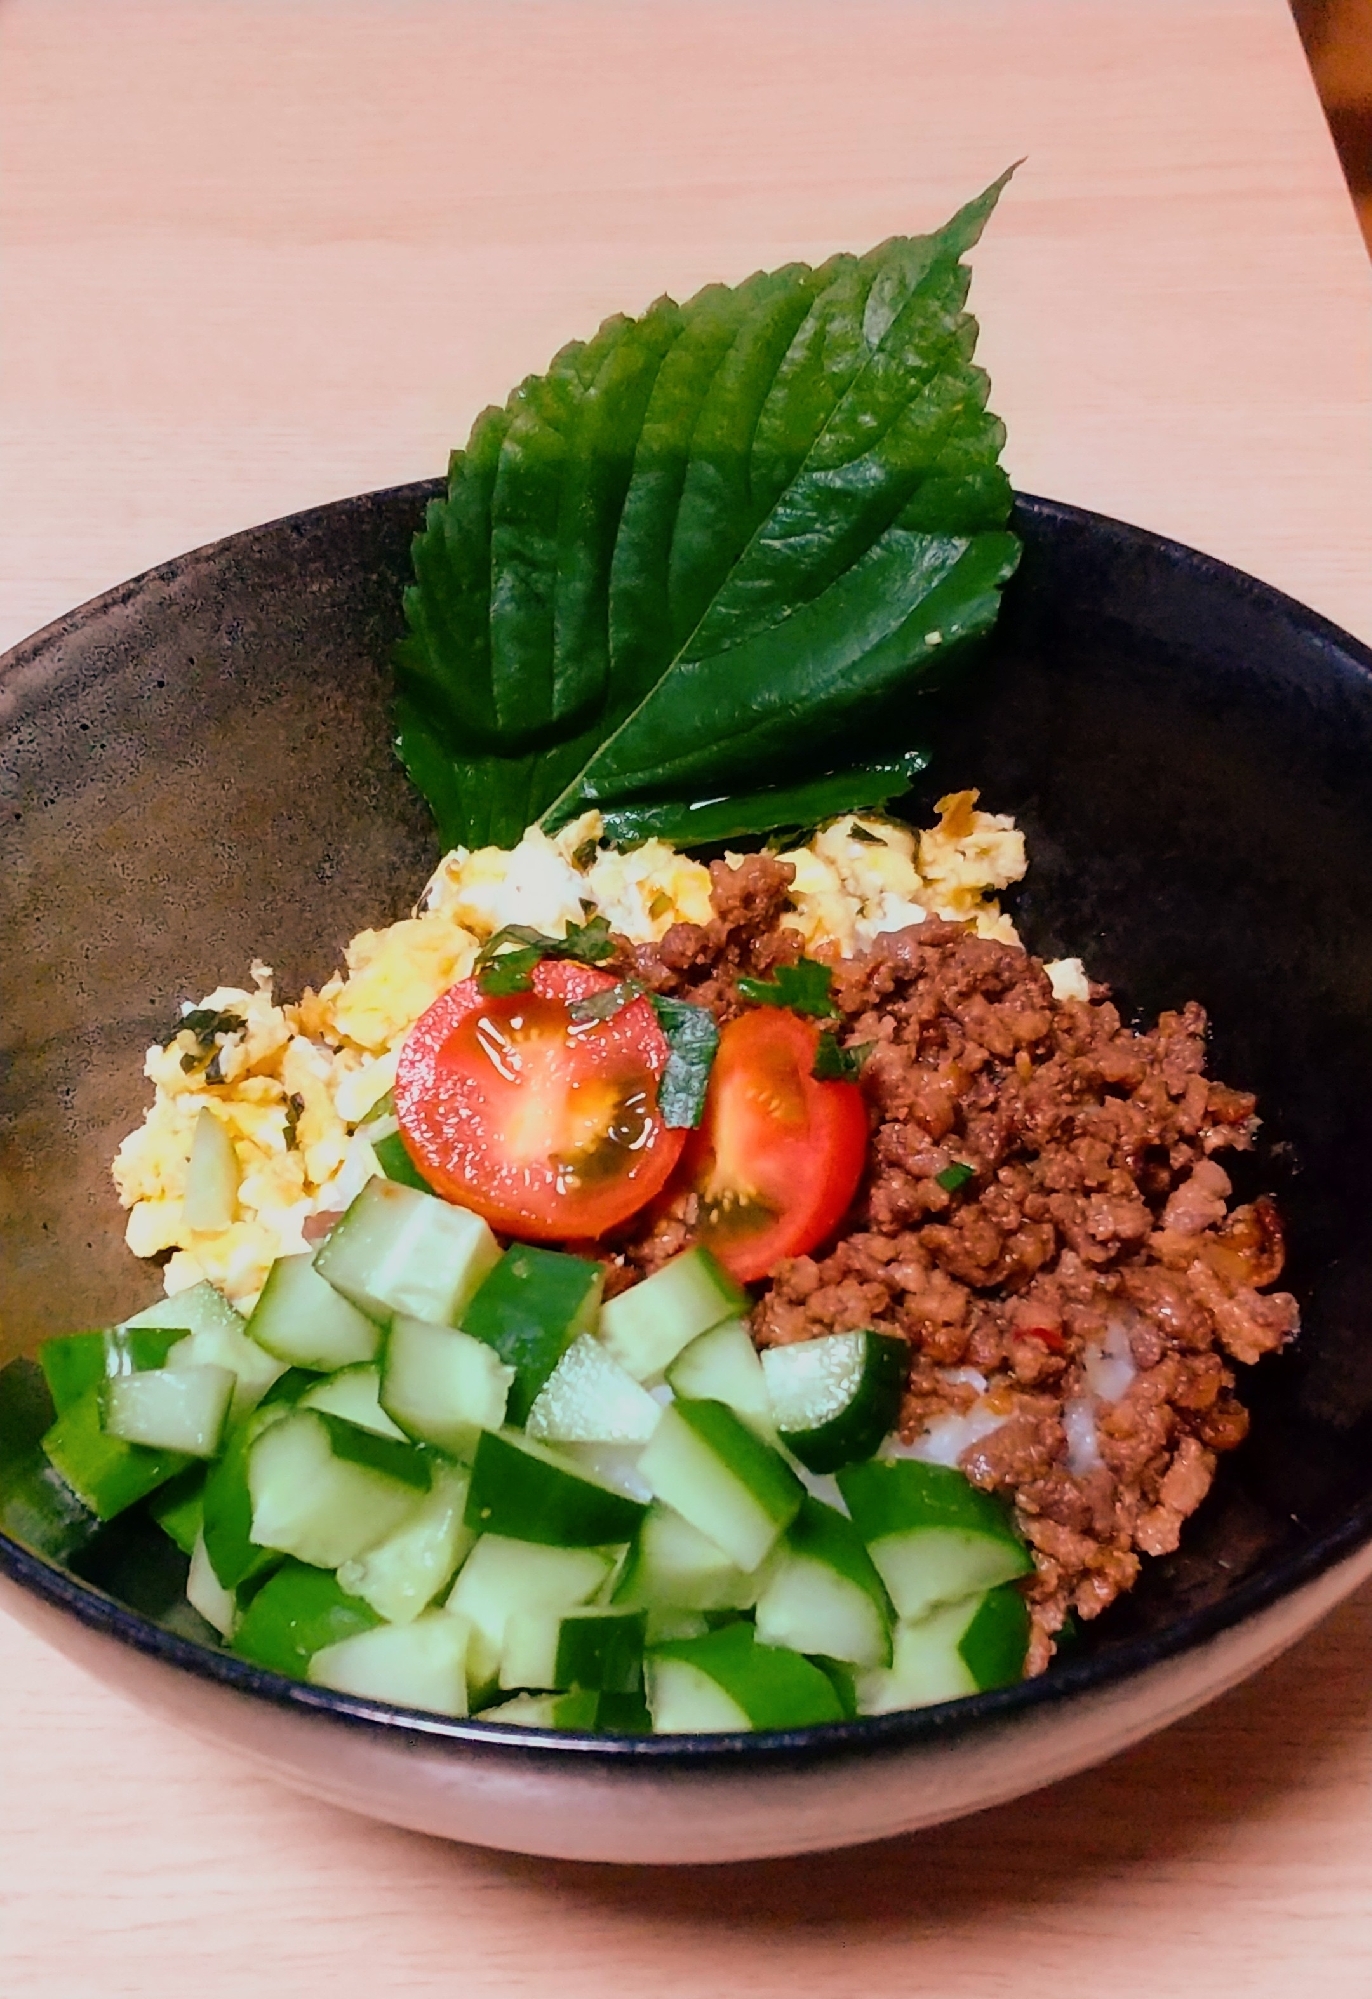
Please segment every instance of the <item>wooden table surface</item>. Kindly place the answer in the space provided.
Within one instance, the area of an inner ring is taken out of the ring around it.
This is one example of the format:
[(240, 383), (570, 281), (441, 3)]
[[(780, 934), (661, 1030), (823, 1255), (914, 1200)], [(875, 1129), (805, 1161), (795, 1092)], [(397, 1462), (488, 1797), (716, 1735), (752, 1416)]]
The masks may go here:
[[(0, 647), (123, 577), (197, 543), (320, 500), (436, 472), (478, 408), (612, 309), (934, 223), (1014, 158), (1028, 156), (978, 256), (974, 297), (1015, 483), (1140, 521), (1250, 568), (1372, 639), (1372, 275), (1282, 0), (561, 0), (234, 0), (6, 0), (0, 11), (0, 451)], [(462, 1850), (372, 1825), (280, 1791), (115, 1699), (0, 1617), (0, 1999), (76, 1995), (554, 1994), (945, 1995), (1365, 1994), (1372, 1985), (1372, 1594), (1363, 1594), (1257, 1681), (1106, 1768), (965, 1824), (849, 1855), (669, 1873), (587, 1868)]]

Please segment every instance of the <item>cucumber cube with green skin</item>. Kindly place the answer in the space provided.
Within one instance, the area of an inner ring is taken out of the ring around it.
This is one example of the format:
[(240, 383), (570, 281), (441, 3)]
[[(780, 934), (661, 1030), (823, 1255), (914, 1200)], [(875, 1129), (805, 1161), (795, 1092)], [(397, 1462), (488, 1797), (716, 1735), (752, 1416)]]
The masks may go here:
[(668, 1641), (705, 1635), (712, 1627), (704, 1612), (670, 1607), (652, 1608), (645, 1611), (645, 1644), (649, 1646), (659, 1645)]
[(857, 1719), (858, 1712), (855, 1669), (849, 1663), (817, 1655), (810, 1661), (821, 1670), (829, 1680), (839, 1701), (845, 1720)]
[(435, 1464), (430, 1493), (392, 1535), (357, 1559), (341, 1564), (337, 1575), (342, 1588), (369, 1603), (389, 1624), (411, 1624), (449, 1584), (477, 1537), (462, 1522), (469, 1477), (460, 1467)]
[(999, 1499), (976, 1490), (960, 1471), (911, 1459), (879, 1459), (839, 1471), (837, 1482), (854, 1524), (865, 1542), (901, 1621), (915, 1620), (939, 1605), (959, 1602), (1032, 1571), (1030, 1551), (1014, 1532), (1008, 1510)]
[(470, 1619), (474, 1632), (469, 1662), (469, 1680), (474, 1689), (496, 1680), (508, 1620), (523, 1610), (563, 1611), (588, 1601), (601, 1589), (613, 1568), (613, 1558), (601, 1549), (549, 1547), (492, 1534), (480, 1537), (465, 1561), (445, 1607)]
[(691, 1341), (667, 1368), (665, 1379), (678, 1398), (722, 1401), (763, 1436), (775, 1440), (776, 1426), (762, 1362), (744, 1320), (731, 1318)]
[(42, 1438), (51, 1427), (56, 1413), (51, 1393), (37, 1362), (21, 1357), (0, 1368), (0, 1530), (54, 1562), (65, 1563), (92, 1543), (103, 1527), (100, 1519), (80, 1500), (50, 1462), (42, 1447)]
[(213, 1285), (204, 1280), (185, 1291), (163, 1299), (122, 1323), (125, 1329), (144, 1326), (189, 1326), (189, 1334), (170, 1349), (165, 1364), (171, 1367), (210, 1364), (228, 1367), (237, 1377), (231, 1418), (236, 1421), (257, 1405), (286, 1370), (286, 1364), (247, 1337), (244, 1319)]
[(101, 1414), (101, 1385), (89, 1389), (61, 1415), (43, 1439), (43, 1452), (81, 1502), (102, 1520), (113, 1519), (182, 1471), (192, 1460), (184, 1453), (168, 1450), (154, 1450), (120, 1440), (104, 1431)]
[(566, 1349), (529, 1411), (525, 1427), (528, 1437), (552, 1443), (639, 1445), (648, 1442), (661, 1416), (661, 1406), (622, 1368), (598, 1339), (583, 1333)]
[(318, 1410), (297, 1409), (262, 1432), (248, 1451), (248, 1480), (253, 1509), (251, 1534), (254, 1542), (322, 1568), (335, 1569), (386, 1540), (415, 1509), (430, 1486), (430, 1463), (420, 1451)]
[(459, 1320), (464, 1331), (492, 1347), (501, 1360), (516, 1371), (507, 1409), (510, 1423), (522, 1425), (565, 1352), (579, 1336), (594, 1330), (600, 1310), (605, 1268), (598, 1262), (518, 1243), (510, 1247), (470, 1301)]
[(501, 1428), (515, 1375), (490, 1346), (464, 1332), (397, 1315), (386, 1337), (381, 1378), (381, 1405), (407, 1435), (460, 1457), (469, 1458), (482, 1431)]
[(597, 1547), (626, 1542), (633, 1536), (645, 1506), (587, 1474), (549, 1447), (533, 1441), (516, 1431), (482, 1431), (476, 1447), (465, 1516), (467, 1525), (480, 1532), (562, 1548)]
[(206, 1461), (218, 1452), (235, 1388), (236, 1378), (227, 1368), (206, 1364), (193, 1367), (153, 1369), (101, 1382), (98, 1391), (103, 1425), (109, 1435), (156, 1450), (175, 1450)]
[(743, 1571), (711, 1538), (670, 1508), (655, 1500), (643, 1517), (612, 1595), (617, 1605), (686, 1614), (710, 1610), (750, 1608), (756, 1601), (760, 1585), (760, 1575)]
[(225, 1335), (244, 1331), (244, 1319), (218, 1289), (206, 1279), (183, 1291), (158, 1299), (121, 1323), (121, 1330), (145, 1327), (180, 1328), (186, 1337)]
[(148, 1514), (183, 1554), (192, 1555), (203, 1526), (204, 1492), (208, 1468), (203, 1465), (194, 1465), (149, 1497)]
[(641, 1690), (627, 1693), (602, 1692), (597, 1700), (595, 1727), (599, 1732), (617, 1734), (647, 1734), (652, 1732), (652, 1721), (643, 1692)]
[(314, 1384), (314, 1377), (293, 1369), (279, 1380), (257, 1408), (231, 1427), (219, 1458), (211, 1465), (205, 1479), (202, 1508), (202, 1524), (207, 1553), (220, 1584), (233, 1591), (280, 1564), (281, 1557), (251, 1541), (252, 1502), (248, 1481), (248, 1459), (252, 1444), (264, 1430), (287, 1415), (296, 1400)]
[(577, 1690), (563, 1693), (523, 1694), (481, 1711), (480, 1720), (524, 1727), (550, 1730), (591, 1732), (597, 1728), (601, 1698), (592, 1690)]
[(247, 1333), (267, 1352), (287, 1363), (327, 1373), (376, 1358), (382, 1336), (379, 1326), (316, 1272), (312, 1250), (276, 1259), (247, 1324)]
[(385, 1701), (401, 1707), (460, 1717), (468, 1713), (466, 1661), (471, 1628), (466, 1620), (445, 1610), (430, 1611), (402, 1628), (384, 1624), (316, 1651), (308, 1663), (310, 1682), (365, 1699)]
[(315, 1254), (315, 1270), (356, 1307), (383, 1326), (398, 1313), (447, 1326), (457, 1324), (467, 1304), (500, 1257), (499, 1245), (484, 1220), (435, 1196), (384, 1178), (370, 1179)]
[(164, 1367), (172, 1347), (189, 1336), (187, 1328), (117, 1326), (107, 1329), (50, 1338), (43, 1343), (38, 1357), (59, 1415), (93, 1386), (120, 1376)]
[(185, 1589), (187, 1599), (193, 1608), (224, 1638), (230, 1637), (239, 1615), (236, 1595), (220, 1583), (207, 1554), (203, 1534), (198, 1536), (193, 1546)]
[(233, 1649), (238, 1655), (291, 1678), (306, 1679), (310, 1661), (317, 1652), (377, 1626), (381, 1621), (369, 1605), (345, 1593), (334, 1575), (292, 1560), (282, 1565), (264, 1584), (241, 1615), (233, 1636)]
[(788, 1647), (804, 1654), (820, 1654), (860, 1667), (886, 1666), (891, 1662), (891, 1629), (895, 1616), (882, 1581), (855, 1527), (841, 1514), (808, 1494), (779, 1547), (756, 1603), (755, 1625), (759, 1642)]
[(689, 1343), (727, 1318), (736, 1317), (748, 1308), (748, 1298), (702, 1245), (680, 1254), (649, 1277), (609, 1301), (601, 1312), (600, 1337), (612, 1354), (637, 1381), (657, 1379)]
[(647, 1694), (655, 1729), (663, 1734), (795, 1728), (844, 1719), (842, 1706), (829, 1679), (821, 1670), (795, 1652), (758, 1643), (752, 1625), (738, 1621), (701, 1637), (670, 1642), (651, 1650), (646, 1659)]
[(838, 1333), (767, 1350), (760, 1359), (780, 1439), (798, 1460), (816, 1473), (828, 1473), (869, 1458), (897, 1422), (909, 1369), (910, 1349), (902, 1339), (869, 1331)]
[(409, 1440), (381, 1406), (381, 1369), (376, 1363), (360, 1363), (340, 1370), (322, 1380), (315, 1381), (298, 1399), (298, 1406), (316, 1408), (344, 1419), (376, 1434), (402, 1442)]
[(805, 1490), (787, 1463), (722, 1402), (678, 1400), (667, 1409), (640, 1461), (640, 1472), (655, 1495), (717, 1544), (740, 1569), (756, 1570), (799, 1511)]
[(877, 1714), (930, 1705), (1019, 1681), (1023, 1673), (1030, 1631), (1029, 1609), (1018, 1589), (1002, 1585), (982, 1595), (936, 1609), (918, 1620), (900, 1622), (896, 1627), (893, 1660), (889, 1667), (856, 1675), (857, 1706), (862, 1714)]
[(644, 1612), (599, 1608), (578, 1608), (570, 1610), (527, 1610), (514, 1613), (507, 1621), (501, 1653), (499, 1678), (502, 1689), (567, 1690), (576, 1687), (630, 1694), (641, 1686), (645, 1628)]
[(377, 1136), (372, 1142), (372, 1148), (382, 1173), (387, 1179), (431, 1194), (435, 1191), (411, 1158), (397, 1129), (392, 1129)]

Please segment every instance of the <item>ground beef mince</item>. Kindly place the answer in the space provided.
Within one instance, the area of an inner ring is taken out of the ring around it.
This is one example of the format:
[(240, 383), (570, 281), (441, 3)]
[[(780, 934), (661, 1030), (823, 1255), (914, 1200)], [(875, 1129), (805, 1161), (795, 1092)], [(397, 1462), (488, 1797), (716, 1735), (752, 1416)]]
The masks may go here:
[[(872, 1046), (861, 1075), (873, 1125), (867, 1176), (841, 1232), (823, 1253), (784, 1262), (756, 1302), (752, 1330), (761, 1347), (871, 1326), (904, 1338), (911, 1358), (900, 1433), (912, 1445), (932, 1423), (957, 1440), (954, 1418), (977, 1419), (956, 1461), (976, 1486), (1006, 1495), (1033, 1553), (1031, 1671), (1043, 1670), (1068, 1611), (1092, 1619), (1136, 1579), (1141, 1556), (1168, 1553), (1210, 1486), (1217, 1454), (1240, 1443), (1248, 1426), (1229, 1361), (1252, 1363), (1297, 1330), (1296, 1300), (1270, 1289), (1284, 1263), (1281, 1220), (1269, 1199), (1230, 1207), (1231, 1183), (1216, 1155), (1252, 1146), (1255, 1099), (1205, 1076), (1205, 1012), (1192, 1002), (1141, 1034), (1125, 1026), (1102, 986), (1086, 1001), (1056, 999), (1044, 965), (1024, 951), (933, 918), (879, 938), (865, 955), (833, 963), (841, 1041)], [(742, 1010), (735, 979), (768, 972), (800, 955), (797, 933), (782, 927), (792, 869), (763, 854), (734, 867), (714, 863), (711, 924), (676, 924), (657, 946), (633, 949), (633, 970), (647, 985), (710, 1005), (722, 1020)], [(610, 1288), (624, 1288), (692, 1242), (692, 1196), (683, 1196), (613, 1258)], [(951, 1193), (938, 1178), (956, 1164), (973, 1174)]]

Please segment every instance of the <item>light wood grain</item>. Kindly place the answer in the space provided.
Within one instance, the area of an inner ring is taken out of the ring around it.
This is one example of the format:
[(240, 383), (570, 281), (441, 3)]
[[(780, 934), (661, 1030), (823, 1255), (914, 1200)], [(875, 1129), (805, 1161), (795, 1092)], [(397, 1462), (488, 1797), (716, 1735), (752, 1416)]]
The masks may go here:
[[(935, 221), (1014, 157), (1028, 158), (977, 258), (976, 299), (1016, 482), (1144, 522), (1247, 566), (1372, 638), (1372, 275), (1282, 0), (890, 0), (460, 4), (10, 0), (0, 10), (0, 454), (0, 644), (178, 549), (318, 500), (436, 471), (478, 407), (609, 310)], [(1372, 1595), (1364, 1595), (1254, 1684), (1101, 1772), (964, 1826), (848, 1856), (664, 1875), (509, 1859), (425, 1842), (289, 1797), (117, 1701), (0, 1619), (0, 1996), (35, 1995), (425, 1994), (864, 1995), (872, 1991), (960, 1995), (1365, 1993), (1372, 1959)]]

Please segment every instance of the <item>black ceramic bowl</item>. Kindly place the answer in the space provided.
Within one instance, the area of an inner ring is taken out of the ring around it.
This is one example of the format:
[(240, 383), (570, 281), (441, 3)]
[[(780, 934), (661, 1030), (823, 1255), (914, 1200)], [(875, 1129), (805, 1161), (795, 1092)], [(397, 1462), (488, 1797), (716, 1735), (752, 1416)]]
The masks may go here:
[[(992, 1803), (1100, 1758), (1194, 1706), (1272, 1656), (1372, 1569), (1372, 654), (1300, 606), (1231, 569), (1134, 529), (1041, 499), (1018, 503), (1026, 554), (974, 693), (949, 710), (926, 794), (973, 783), (1027, 833), (1032, 871), (1014, 910), (1029, 947), (1046, 955), (1080, 955), (1141, 1016), (1194, 997), (1212, 1014), (1214, 1072), (1261, 1095), (1260, 1148), (1239, 1166), (1244, 1192), (1275, 1191), (1286, 1214), (1305, 1328), (1297, 1345), (1242, 1383), (1254, 1424), (1183, 1540), (1044, 1680), (940, 1708), (785, 1736), (630, 1739), (549, 1736), (407, 1713), (278, 1680), (157, 1621), (180, 1591), (165, 1545), (114, 1532), (77, 1579), (0, 1536), (4, 1606), (106, 1679), (303, 1788), (404, 1825), (533, 1852), (618, 1860), (724, 1859), (821, 1847), (882, 1835)], [(109, 1322), (147, 1300), (149, 1277), (126, 1253), (107, 1162), (145, 1106), (141, 1053), (183, 997), (240, 977), (254, 953), (269, 959), (288, 993), (331, 972), (347, 937), (408, 909), (437, 853), (426, 818), (387, 748), (387, 666), (410, 539), (433, 488), (422, 484), (327, 506), (183, 557), (73, 613), (0, 661), (3, 776), (0, 1360), (74, 1324)]]

